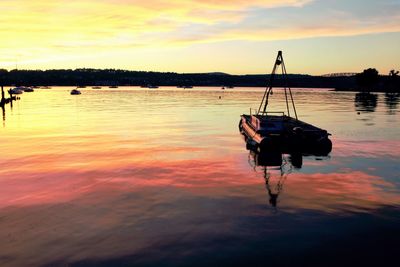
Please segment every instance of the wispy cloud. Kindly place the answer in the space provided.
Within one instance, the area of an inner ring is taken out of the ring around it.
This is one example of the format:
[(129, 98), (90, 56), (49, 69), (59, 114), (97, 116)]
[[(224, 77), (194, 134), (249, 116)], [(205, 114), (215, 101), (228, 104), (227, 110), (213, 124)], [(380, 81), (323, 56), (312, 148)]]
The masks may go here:
[(0, 54), (8, 56), (0, 56), (0, 62), (9, 61), (9, 55), (23, 54), (30, 59), (47, 55), (59, 57), (72, 53), (76, 54), (117, 49), (161, 48), (215, 42), (244, 40), (249, 41), (263, 41), (284, 40), (331, 36), (349, 36), (363, 34), (389, 32), (400, 32), (400, 3), (393, 1), (350, 1), (276, 0), (105, 0), (44, 0), (40, 1), (20, 0), (3, 0), (0, 4), (2, 15), (0, 19)]

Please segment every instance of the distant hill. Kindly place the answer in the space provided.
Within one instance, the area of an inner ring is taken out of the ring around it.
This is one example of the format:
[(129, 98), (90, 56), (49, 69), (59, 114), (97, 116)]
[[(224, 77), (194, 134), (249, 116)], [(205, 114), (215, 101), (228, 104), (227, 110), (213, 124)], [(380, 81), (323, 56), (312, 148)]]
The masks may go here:
[[(205, 73), (203, 74), (214, 75), (229, 75), (229, 74), (221, 72), (211, 72), (209, 73)], [(198, 74), (202, 74), (204, 73), (200, 73)]]

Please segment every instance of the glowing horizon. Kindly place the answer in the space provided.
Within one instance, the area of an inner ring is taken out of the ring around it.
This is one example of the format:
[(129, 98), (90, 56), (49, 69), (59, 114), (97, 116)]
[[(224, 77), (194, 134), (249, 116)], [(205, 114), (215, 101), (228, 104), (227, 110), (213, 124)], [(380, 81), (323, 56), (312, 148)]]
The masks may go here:
[(350, 1), (276, 0), (265, 1), (257, 0), (193, 0), (189, 1), (179, 0), (99, 0), (69, 1), (61, 0), (27, 1), (23, 0), (5, 0), (0, 3), (2, 12), (0, 28), (0, 68), (11, 69), (62, 69), (91, 68), (112, 68), (132, 70), (186, 72), (222, 72), (236, 74), (267, 73), (278, 50), (284, 51), (289, 73), (320, 74), (339, 72), (359, 72), (368, 67), (375, 67), (384, 75), (391, 69), (399, 69), (400, 53), (397, 47), (400, 42), (400, 1)]

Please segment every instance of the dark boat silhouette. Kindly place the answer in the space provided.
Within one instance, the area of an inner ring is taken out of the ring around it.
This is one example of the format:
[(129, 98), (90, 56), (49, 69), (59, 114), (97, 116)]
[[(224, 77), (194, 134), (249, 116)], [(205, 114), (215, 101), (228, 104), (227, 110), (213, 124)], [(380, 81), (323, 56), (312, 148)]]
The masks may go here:
[(79, 95), (82, 93), (77, 89), (72, 89), (70, 93), (72, 95)]
[[(275, 63), (270, 79), (270, 83), (265, 92), (259, 107), (254, 115), (250, 109), (250, 114), (243, 114), (239, 123), (239, 129), (246, 137), (248, 145), (253, 147), (259, 151), (266, 149), (277, 149), (289, 152), (296, 151), (304, 153), (308, 153), (324, 155), (330, 153), (332, 149), (332, 141), (328, 138), (330, 134), (325, 130), (299, 120), (297, 114), (291, 90), (289, 87), (284, 87), (284, 91), (286, 102), (287, 115), (283, 112), (268, 112), (267, 109), (269, 97), (272, 93), (272, 87), (276, 74), (277, 69), (281, 66), (282, 72), (281, 77), (286, 80), (287, 74), (281, 51), (279, 51)], [(292, 107), (295, 117), (291, 117), (289, 105)]]
[(9, 94), (12, 95), (23, 94), (24, 90), (19, 87), (14, 87), (16, 88), (10, 88), (8, 91)]
[(25, 92), (34, 92), (34, 89), (32, 87), (26, 86), (21, 86), (23, 87), (18, 87)]

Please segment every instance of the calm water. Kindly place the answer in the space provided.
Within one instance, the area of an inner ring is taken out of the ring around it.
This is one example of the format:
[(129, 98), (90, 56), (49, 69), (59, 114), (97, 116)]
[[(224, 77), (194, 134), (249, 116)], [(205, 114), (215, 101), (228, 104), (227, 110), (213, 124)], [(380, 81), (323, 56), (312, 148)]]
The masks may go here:
[[(254, 266), (305, 265), (326, 266), (395, 263), (400, 235), (400, 96), (380, 94), (365, 95), (306, 89), (294, 91), (299, 118), (332, 132), (333, 150), (328, 157), (304, 156), (301, 168), (294, 168), (289, 155), (283, 155), (282, 169), (257, 166), (254, 156), (248, 152), (238, 129), (239, 116), (258, 106), (264, 89), (235, 88), (224, 91), (218, 88), (188, 89), (163, 88), (157, 89), (126, 88), (93, 90), (84, 88), (80, 96), (68, 95), (71, 88), (61, 87), (22, 94), (21, 100), (4, 109), (0, 140), (0, 266), (93, 266)], [(283, 110), (282, 93), (276, 89), (271, 105), (273, 110)], [(271, 205), (271, 198), (277, 198), (277, 205)]]

